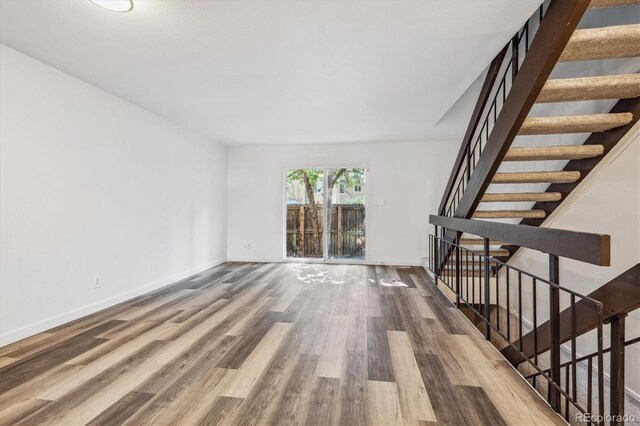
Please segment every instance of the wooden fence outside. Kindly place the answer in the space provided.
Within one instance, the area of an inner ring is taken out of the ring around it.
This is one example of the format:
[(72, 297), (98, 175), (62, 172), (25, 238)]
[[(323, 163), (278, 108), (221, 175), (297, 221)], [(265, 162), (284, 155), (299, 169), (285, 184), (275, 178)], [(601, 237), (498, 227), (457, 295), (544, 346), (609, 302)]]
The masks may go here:
[[(329, 213), (331, 226), (329, 233), (329, 248), (328, 253), (329, 257), (352, 258), (364, 259), (365, 249), (365, 205), (332, 205)], [(310, 219), (311, 209), (309, 205), (287, 205), (287, 236), (286, 240), (287, 256), (292, 257), (320, 258), (323, 256), (321, 243), (318, 247), (315, 243), (313, 230)], [(319, 234), (320, 242), (323, 234)]]

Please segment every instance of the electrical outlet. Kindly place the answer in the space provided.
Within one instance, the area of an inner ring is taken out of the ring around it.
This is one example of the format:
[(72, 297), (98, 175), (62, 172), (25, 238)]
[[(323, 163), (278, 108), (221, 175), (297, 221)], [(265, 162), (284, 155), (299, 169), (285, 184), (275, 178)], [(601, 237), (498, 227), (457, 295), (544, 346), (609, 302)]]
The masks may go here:
[(385, 205), (385, 200), (383, 199), (378, 199), (377, 201), (377, 205), (381, 206)]
[(93, 278), (93, 288), (96, 289), (100, 288), (101, 286), (101, 279), (100, 275), (95, 275)]
[(248, 242), (244, 244), (244, 248), (250, 250), (252, 249), (252, 246), (250, 242)]

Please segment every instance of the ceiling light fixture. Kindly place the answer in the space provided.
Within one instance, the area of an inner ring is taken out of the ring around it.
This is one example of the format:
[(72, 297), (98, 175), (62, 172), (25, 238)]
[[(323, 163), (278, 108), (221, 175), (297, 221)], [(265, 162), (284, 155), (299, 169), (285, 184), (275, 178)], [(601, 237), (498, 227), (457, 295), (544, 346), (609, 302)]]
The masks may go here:
[(95, 4), (111, 11), (120, 12), (130, 12), (133, 8), (133, 0), (88, 0)]

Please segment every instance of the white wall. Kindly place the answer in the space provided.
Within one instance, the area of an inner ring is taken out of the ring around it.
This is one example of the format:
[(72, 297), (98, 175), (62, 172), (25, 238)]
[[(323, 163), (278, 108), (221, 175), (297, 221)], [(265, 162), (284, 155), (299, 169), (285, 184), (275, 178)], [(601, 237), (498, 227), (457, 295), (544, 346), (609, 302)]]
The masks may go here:
[[(0, 252), (0, 344), (6, 344), (166, 284), (225, 260), (226, 254), (226, 149), (173, 123), (4, 46), (0, 45)], [(93, 290), (93, 275), (101, 275), (102, 287)]]
[[(625, 138), (590, 174), (559, 208), (550, 217), (543, 226), (577, 231), (606, 234), (611, 235), (611, 266), (607, 267), (596, 266), (564, 258), (560, 258), (560, 284), (584, 295), (588, 294), (636, 264), (640, 261), (640, 125), (636, 125)], [(537, 251), (526, 249), (522, 249), (508, 262), (514, 266), (542, 277), (548, 277), (548, 256)], [(640, 344), (628, 347), (627, 364), (627, 385), (635, 394), (640, 394)], [(626, 320), (627, 340), (640, 335), (640, 310), (635, 310)], [(579, 340), (578, 353), (583, 354), (595, 351), (594, 338)], [(605, 327), (605, 347), (608, 347), (609, 329)], [(540, 307), (546, 313), (547, 307)]]
[[(419, 265), (428, 252), (426, 234), (429, 229), (428, 215), (436, 212), (459, 146), (458, 142), (410, 142), (404, 143), (337, 144), (325, 145), (228, 147), (228, 256), (230, 260), (279, 261), (283, 259), (283, 169), (290, 168), (332, 167), (369, 167), (369, 218), (367, 238), (368, 262), (373, 263), (406, 264)], [(384, 199), (384, 206), (376, 204), (378, 199)], [(245, 243), (251, 243), (251, 250), (244, 247)]]

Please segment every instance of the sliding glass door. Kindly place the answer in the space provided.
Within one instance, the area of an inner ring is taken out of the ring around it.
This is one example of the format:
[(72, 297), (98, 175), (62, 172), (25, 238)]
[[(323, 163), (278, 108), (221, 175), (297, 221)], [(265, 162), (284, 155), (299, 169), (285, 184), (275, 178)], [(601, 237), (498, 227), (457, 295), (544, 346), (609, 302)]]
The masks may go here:
[(326, 196), (327, 220), (327, 237), (328, 257), (334, 259), (357, 259), (361, 260), (365, 258), (365, 224), (366, 202), (366, 170), (362, 168), (342, 169), (328, 169), (327, 176), (329, 176)]
[(285, 237), (286, 243), (286, 257), (295, 258), (324, 258), (324, 211), (323, 207), (324, 201), (324, 169), (292, 169), (286, 171), (286, 233)]
[(363, 168), (329, 168), (325, 169), (286, 169), (285, 184), (286, 188), (285, 207), (285, 245), (287, 258), (307, 258), (365, 260), (367, 184), (367, 170)]

